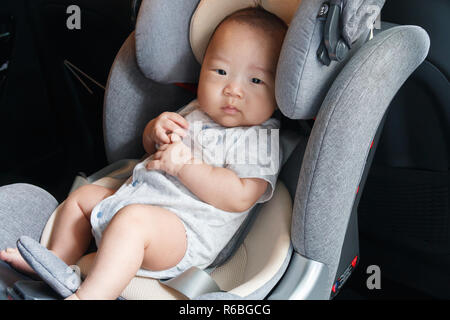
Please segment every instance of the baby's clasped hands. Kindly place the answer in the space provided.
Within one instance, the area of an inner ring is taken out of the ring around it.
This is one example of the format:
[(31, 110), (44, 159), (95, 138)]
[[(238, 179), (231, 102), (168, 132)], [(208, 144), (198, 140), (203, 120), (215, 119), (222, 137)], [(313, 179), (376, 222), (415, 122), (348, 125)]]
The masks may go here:
[(189, 128), (189, 123), (182, 116), (177, 113), (171, 112), (164, 112), (148, 124), (148, 135), (152, 142), (160, 147), (146, 165), (147, 170), (155, 169), (164, 171), (176, 177), (183, 166), (192, 159), (191, 150), (180, 140), (187, 135), (185, 130)]
[(192, 153), (190, 149), (184, 144), (179, 136), (175, 133), (168, 134), (171, 143), (161, 145), (157, 152), (155, 153), (153, 158), (145, 165), (148, 170), (156, 169), (157, 170), (161, 170), (173, 176), (178, 176), (178, 174), (185, 164), (190, 164), (194, 163)]
[(179, 114), (172, 112), (164, 112), (156, 118), (150, 121), (148, 131), (149, 136), (153, 142), (159, 145), (171, 143), (168, 133), (174, 133), (181, 137), (185, 137), (187, 133), (185, 130), (189, 128), (189, 124), (184, 117)]

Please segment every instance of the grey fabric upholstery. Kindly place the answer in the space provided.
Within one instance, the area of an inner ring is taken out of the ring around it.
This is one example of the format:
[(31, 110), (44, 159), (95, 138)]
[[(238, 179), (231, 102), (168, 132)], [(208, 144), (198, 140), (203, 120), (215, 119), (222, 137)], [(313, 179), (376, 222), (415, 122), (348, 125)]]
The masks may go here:
[(334, 83), (324, 101), (313, 128), (304, 157), (294, 202), (293, 220), (291, 234), (295, 250), (306, 257), (326, 264), (329, 269), (329, 289), (334, 280), (348, 221), (361, 177), (375, 132), (391, 100), (399, 88), (416, 67), (424, 60), (429, 48), (429, 39), (427, 34), (422, 28), (414, 26), (398, 26), (382, 32), (364, 46), (345, 67)]
[(142, 133), (148, 121), (165, 111), (176, 111), (195, 97), (190, 92), (174, 85), (163, 85), (146, 78), (139, 69), (136, 62), (135, 39), (134, 31), (124, 43), (117, 55), (110, 72), (107, 84), (104, 102), (104, 136), (107, 159), (110, 163), (127, 158), (137, 159), (143, 156), (144, 150), (142, 146)]
[(199, 0), (143, 0), (139, 12), (136, 28), (136, 36), (137, 58), (138, 64), (144, 75), (148, 78), (161, 83), (186, 82), (197, 83), (200, 71), (200, 66), (193, 54), (190, 45), (189, 38), (190, 20), (192, 15), (198, 4)]
[(75, 292), (81, 284), (81, 279), (72, 268), (71, 268), (59, 258), (35, 240), (26, 236), (21, 236), (17, 242), (17, 247), (25, 260), (47, 284), (57, 292), (61, 297), (66, 298)]
[(17, 239), (22, 235), (26, 235), (36, 240), (40, 240), (41, 234), (50, 215), (54, 211), (58, 204), (55, 198), (46, 191), (38, 187), (28, 184), (18, 183), (0, 187), (0, 250), (10, 247), (15, 247)]
[(364, 42), (368, 34), (367, 29), (358, 42), (353, 45), (349, 53), (341, 63), (332, 62), (329, 66), (323, 65), (317, 58), (317, 51), (322, 40), (324, 22), (316, 18), (323, 1), (302, 1), (289, 27), (280, 55), (276, 76), (276, 98), (280, 109), (285, 116), (292, 119), (311, 119), (315, 117), (329, 88), (339, 72), (345, 64)]
[(342, 26), (343, 24), (342, 35), (350, 47), (363, 33), (369, 31), (368, 26), (374, 22), (385, 2), (385, 0), (344, 0), (342, 18)]

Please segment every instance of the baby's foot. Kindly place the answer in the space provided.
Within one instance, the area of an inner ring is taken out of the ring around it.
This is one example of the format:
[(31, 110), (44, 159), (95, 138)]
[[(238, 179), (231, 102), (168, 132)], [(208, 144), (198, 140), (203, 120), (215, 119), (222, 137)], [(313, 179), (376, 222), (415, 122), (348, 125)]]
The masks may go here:
[(6, 262), (19, 271), (20, 271), (28, 275), (33, 276), (37, 275), (36, 273), (28, 264), (23, 258), (17, 248), (8, 248), (5, 250), (0, 251), (0, 260), (2, 260)]

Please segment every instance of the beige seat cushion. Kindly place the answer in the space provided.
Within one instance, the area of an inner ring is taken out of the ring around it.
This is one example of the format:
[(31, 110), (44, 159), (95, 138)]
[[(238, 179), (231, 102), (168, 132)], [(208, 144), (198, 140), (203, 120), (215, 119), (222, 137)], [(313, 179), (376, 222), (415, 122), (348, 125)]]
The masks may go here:
[(226, 16), (238, 10), (257, 4), (261, 5), (264, 9), (278, 16), (288, 25), (289, 25), (297, 9), (302, 0), (283, 0), (285, 1), (274, 0), (201, 0), (192, 16), (189, 33), (191, 48), (198, 62), (201, 63), (203, 59), (210, 37), (217, 26)]

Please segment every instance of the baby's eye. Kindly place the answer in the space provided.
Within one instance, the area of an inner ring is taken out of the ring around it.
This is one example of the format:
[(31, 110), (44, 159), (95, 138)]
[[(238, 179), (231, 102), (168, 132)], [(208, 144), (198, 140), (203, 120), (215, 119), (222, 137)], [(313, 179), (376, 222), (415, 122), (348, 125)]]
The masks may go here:
[(263, 81), (257, 78), (253, 78), (251, 79), (252, 83), (259, 84), (261, 84)]
[(225, 71), (222, 69), (216, 69), (216, 72), (220, 75), (226, 75), (226, 71)]

